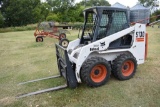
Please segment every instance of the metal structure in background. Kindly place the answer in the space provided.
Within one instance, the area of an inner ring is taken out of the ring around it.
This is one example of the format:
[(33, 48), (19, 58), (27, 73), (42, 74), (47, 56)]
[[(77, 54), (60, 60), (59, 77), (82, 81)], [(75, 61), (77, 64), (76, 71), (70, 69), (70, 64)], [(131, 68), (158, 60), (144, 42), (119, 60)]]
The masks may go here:
[(139, 3), (134, 6), (131, 8), (125, 6), (119, 3), (118, 2), (112, 5), (111, 7), (115, 7), (125, 9), (129, 10), (128, 11), (128, 19), (132, 26), (133, 23), (139, 23), (148, 24), (149, 22), (150, 16), (150, 12), (151, 14), (153, 10), (157, 10), (159, 6), (159, 2), (160, 3), (158, 0), (153, 0), (153, 5), (152, 3), (153, 7), (145, 7), (141, 4)]
[(56, 26), (54, 22), (40, 22), (42, 23), (38, 23), (37, 27), (34, 33), (35, 39), (36, 37), (36, 42), (43, 42), (43, 38), (46, 37), (54, 38), (57, 39), (61, 40), (62, 38), (66, 38), (66, 33), (71, 33), (67, 30), (65, 30), (71, 27), (66, 25)]
[(130, 23), (130, 8), (123, 5), (118, 2), (116, 2), (116, 3), (111, 6), (111, 7), (115, 7), (125, 9), (127, 9), (128, 16), (128, 20)]
[[(150, 8), (147, 8), (140, 4), (137, 4), (131, 8), (130, 11), (130, 21), (131, 23), (136, 22), (143, 19), (151, 17), (150, 16)], [(145, 20), (140, 23), (146, 24), (149, 23), (149, 20)]]

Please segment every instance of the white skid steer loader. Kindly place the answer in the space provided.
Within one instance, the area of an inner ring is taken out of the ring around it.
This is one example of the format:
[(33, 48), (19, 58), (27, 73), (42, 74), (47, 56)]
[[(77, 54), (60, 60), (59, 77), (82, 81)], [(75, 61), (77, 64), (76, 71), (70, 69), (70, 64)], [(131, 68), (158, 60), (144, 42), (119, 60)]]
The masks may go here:
[(119, 80), (127, 80), (133, 77), (136, 71), (137, 65), (144, 63), (147, 52), (147, 40), (148, 36), (146, 32), (146, 24), (138, 24), (138, 23), (133, 26), (129, 26), (127, 15), (127, 10), (118, 8), (110, 7), (105, 7), (99, 6), (101, 7), (94, 7), (84, 10), (84, 19), (85, 17), (84, 25), (82, 30), (81, 37), (75, 40), (71, 41), (66, 49), (56, 43), (57, 61), (60, 74), (64, 76), (67, 81), (67, 85), (72, 88), (77, 87), (77, 84), (83, 82), (92, 87), (97, 87), (105, 84), (109, 80), (111, 73)]
[[(65, 39), (62, 39), (63, 45), (56, 44), (56, 49), (57, 63), (60, 75), (30, 81), (21, 83), (19, 84), (24, 84), (38, 81), (53, 78), (61, 77), (62, 76), (66, 78), (67, 84), (56, 87), (51, 88), (42, 90), (21, 95), (16, 98), (20, 98), (41, 93), (57, 90), (63, 89), (67, 87), (76, 88), (78, 84), (83, 82), (92, 87), (97, 87), (103, 85), (108, 82), (110, 77), (111, 73), (119, 80), (127, 80), (133, 77), (136, 71), (137, 65), (143, 64), (147, 55), (147, 51), (148, 43), (147, 45), (148, 36), (146, 32), (146, 24), (135, 24), (134, 26), (130, 26), (128, 20), (127, 10), (118, 8), (110, 7), (104, 7), (100, 6), (98, 7), (94, 7), (84, 10), (84, 19), (85, 17), (83, 28), (81, 34), (79, 38), (68, 43)], [(68, 47), (66, 48), (62, 47), (63, 46)]]

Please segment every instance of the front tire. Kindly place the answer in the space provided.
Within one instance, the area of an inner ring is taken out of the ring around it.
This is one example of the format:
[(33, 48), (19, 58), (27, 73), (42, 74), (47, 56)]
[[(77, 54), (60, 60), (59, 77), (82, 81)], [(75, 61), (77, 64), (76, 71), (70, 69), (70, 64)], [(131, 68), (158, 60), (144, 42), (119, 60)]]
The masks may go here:
[(69, 40), (64, 38), (59, 41), (59, 45), (60, 45), (65, 48), (67, 48), (68, 44), (69, 44)]
[(37, 38), (36, 36), (36, 42), (43, 42), (43, 37), (38, 36)]
[(110, 78), (111, 70), (110, 64), (103, 58), (99, 57), (92, 57), (88, 59), (87, 59), (84, 63), (81, 70), (81, 73), (80, 73), (82, 81), (86, 83), (88, 86), (93, 87), (97, 87), (103, 85), (108, 82), (109, 78)]
[(112, 72), (115, 77), (120, 80), (127, 80), (133, 77), (136, 71), (137, 66), (137, 62), (134, 56), (133, 56), (129, 54), (123, 54), (119, 56), (113, 61), (112, 70)]
[(66, 34), (65, 33), (61, 33), (60, 35), (59, 33), (59, 40), (66, 38)]

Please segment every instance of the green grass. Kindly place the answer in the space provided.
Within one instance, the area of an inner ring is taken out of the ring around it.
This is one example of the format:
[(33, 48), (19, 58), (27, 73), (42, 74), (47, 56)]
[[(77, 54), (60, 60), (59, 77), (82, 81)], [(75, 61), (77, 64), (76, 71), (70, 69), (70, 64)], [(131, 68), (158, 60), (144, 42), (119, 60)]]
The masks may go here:
[(21, 31), (34, 30), (36, 29), (37, 25), (38, 24), (29, 24), (29, 25), (17, 27), (10, 27), (4, 28), (0, 28), (0, 33), (10, 32)]
[[(77, 89), (66, 89), (58, 91), (41, 94), (18, 99), (14, 98), (19, 94), (38, 90), (52, 87), (66, 83), (63, 78), (52, 79), (20, 86), (16, 85), (20, 82), (44, 77), (51, 76), (58, 74), (57, 66), (56, 64), (55, 45), (53, 45), (59, 41), (52, 38), (45, 38), (43, 43), (36, 43), (33, 34), (34, 31), (12, 32), (6, 33), (0, 33), (0, 95), (0, 107), (90, 107), (88, 106), (95, 107), (160, 107), (160, 45), (160, 29), (156, 28), (148, 28), (147, 30), (149, 34), (149, 45), (148, 58), (143, 65), (139, 65), (137, 71), (135, 75), (132, 79), (125, 81), (119, 81), (112, 76), (110, 80), (106, 85), (96, 88), (90, 88), (83, 84), (80, 84)], [(76, 38), (78, 33), (77, 31), (71, 31), (71, 35), (68, 35), (69, 40), (72, 40)]]

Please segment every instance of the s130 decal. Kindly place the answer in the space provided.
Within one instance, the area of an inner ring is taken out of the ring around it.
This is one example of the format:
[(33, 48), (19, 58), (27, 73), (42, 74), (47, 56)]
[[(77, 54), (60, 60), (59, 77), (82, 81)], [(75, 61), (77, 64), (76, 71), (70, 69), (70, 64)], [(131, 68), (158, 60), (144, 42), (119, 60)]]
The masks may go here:
[(143, 31), (139, 31), (137, 32), (136, 33), (136, 41), (139, 42), (144, 42), (145, 32)]

